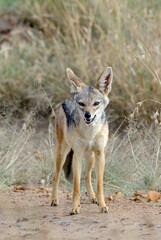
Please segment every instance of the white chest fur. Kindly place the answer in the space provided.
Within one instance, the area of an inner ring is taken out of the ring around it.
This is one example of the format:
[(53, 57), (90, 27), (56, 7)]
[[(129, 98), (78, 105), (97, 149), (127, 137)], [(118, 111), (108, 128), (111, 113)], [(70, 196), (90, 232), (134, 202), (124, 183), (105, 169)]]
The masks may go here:
[(78, 139), (79, 137), (80, 139), (88, 142), (89, 140), (89, 142), (93, 140), (100, 131), (102, 127), (102, 123), (98, 122), (95, 122), (90, 125), (89, 125), (82, 121), (79, 126), (77, 130), (78, 135)]

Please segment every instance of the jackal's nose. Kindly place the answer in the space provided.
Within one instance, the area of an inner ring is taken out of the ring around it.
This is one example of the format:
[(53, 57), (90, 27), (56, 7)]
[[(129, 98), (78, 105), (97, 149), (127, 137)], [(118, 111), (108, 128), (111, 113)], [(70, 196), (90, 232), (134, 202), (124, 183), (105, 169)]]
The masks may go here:
[(86, 111), (84, 117), (85, 115), (86, 120), (87, 119), (91, 118), (91, 116), (90, 112)]

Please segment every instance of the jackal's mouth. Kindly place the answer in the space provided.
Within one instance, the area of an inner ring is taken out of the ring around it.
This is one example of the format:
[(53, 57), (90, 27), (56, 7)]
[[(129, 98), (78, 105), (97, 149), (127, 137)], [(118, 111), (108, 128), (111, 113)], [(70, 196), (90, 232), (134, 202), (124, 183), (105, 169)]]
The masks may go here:
[(94, 120), (96, 116), (96, 115), (92, 118), (84, 118), (85, 123), (87, 124), (91, 124)]

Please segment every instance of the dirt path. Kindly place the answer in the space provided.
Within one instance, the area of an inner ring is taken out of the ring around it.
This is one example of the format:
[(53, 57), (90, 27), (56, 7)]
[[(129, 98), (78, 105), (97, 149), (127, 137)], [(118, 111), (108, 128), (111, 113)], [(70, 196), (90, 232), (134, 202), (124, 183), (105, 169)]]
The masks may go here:
[(60, 205), (57, 207), (50, 207), (50, 194), (39, 191), (27, 190), (29, 191), (14, 192), (12, 187), (7, 192), (3, 193), (1, 191), (0, 204), (0, 240), (17, 240), (22, 239), (31, 240), (36, 239), (40, 240), (57, 239), (105, 239), (110, 240), (125, 239), (123, 240), (149, 239), (153, 240), (157, 239), (161, 239), (161, 205), (152, 203), (136, 203), (127, 199), (107, 203), (110, 208), (110, 213), (104, 214), (99, 213), (98, 206), (89, 203), (88, 199), (84, 194), (81, 198), (81, 212), (79, 215), (69, 216), (69, 212), (72, 204), (71, 194), (60, 190)]

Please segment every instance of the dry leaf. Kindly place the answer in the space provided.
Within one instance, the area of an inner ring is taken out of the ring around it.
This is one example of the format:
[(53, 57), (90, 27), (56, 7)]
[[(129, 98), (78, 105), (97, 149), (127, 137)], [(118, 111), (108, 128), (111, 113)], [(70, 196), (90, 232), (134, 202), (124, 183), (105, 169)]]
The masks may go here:
[(129, 200), (134, 201), (138, 203), (144, 203), (145, 202), (144, 199), (140, 198), (140, 196), (135, 196), (134, 198), (130, 198)]
[(148, 194), (148, 201), (153, 201), (158, 202), (161, 197), (161, 194), (159, 192), (153, 191), (149, 191)]
[(125, 196), (122, 192), (118, 192), (114, 194), (112, 194), (113, 199), (116, 200), (120, 200), (126, 197)]
[(68, 194), (67, 194), (66, 198), (67, 200), (71, 200), (72, 199), (72, 195)]
[(18, 186), (14, 187), (14, 192), (24, 191), (29, 190), (34, 190), (35, 191), (36, 190), (34, 186), (33, 185), (25, 184), (21, 186)]
[(110, 194), (105, 194), (105, 202), (114, 200), (112, 195)]
[(147, 194), (143, 191), (139, 190), (135, 192), (135, 196), (139, 196), (144, 198), (148, 198)]
[(47, 193), (46, 195), (47, 197), (51, 197), (51, 193)]
[(51, 188), (47, 188), (45, 189), (46, 193), (51, 193), (52, 191), (52, 189)]

